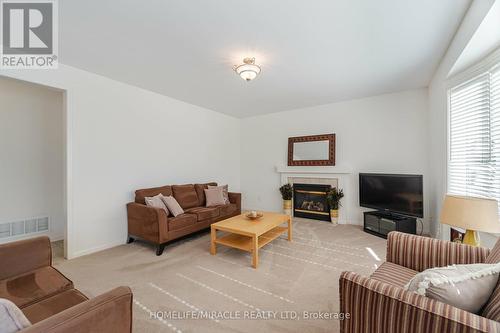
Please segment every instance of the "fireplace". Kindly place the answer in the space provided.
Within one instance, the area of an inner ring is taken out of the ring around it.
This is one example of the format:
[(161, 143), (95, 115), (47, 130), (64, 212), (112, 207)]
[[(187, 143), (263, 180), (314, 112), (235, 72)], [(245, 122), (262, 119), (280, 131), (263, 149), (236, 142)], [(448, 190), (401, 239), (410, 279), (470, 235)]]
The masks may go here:
[(326, 200), (326, 195), (332, 186), (323, 184), (305, 184), (293, 183), (293, 189), (294, 193), (293, 200), (293, 215), (296, 217), (300, 217), (319, 220), (330, 221), (329, 207)]

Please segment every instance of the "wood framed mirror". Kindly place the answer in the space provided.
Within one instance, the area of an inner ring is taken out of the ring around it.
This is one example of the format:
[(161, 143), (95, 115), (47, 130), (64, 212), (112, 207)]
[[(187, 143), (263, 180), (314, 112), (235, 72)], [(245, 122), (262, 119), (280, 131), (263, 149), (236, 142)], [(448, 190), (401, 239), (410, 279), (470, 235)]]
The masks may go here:
[(335, 166), (335, 134), (325, 134), (323, 135), (318, 135), (295, 137), (288, 138), (288, 166)]

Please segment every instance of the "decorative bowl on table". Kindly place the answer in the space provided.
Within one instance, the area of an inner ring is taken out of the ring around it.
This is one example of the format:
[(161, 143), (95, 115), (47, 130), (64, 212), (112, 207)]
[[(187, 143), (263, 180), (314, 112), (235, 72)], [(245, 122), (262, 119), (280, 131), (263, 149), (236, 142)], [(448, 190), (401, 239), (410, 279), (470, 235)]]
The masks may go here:
[(263, 214), (258, 212), (252, 211), (253, 212), (249, 212), (246, 214), (245, 215), (248, 219), (252, 220), (256, 220), (260, 219), (263, 215)]

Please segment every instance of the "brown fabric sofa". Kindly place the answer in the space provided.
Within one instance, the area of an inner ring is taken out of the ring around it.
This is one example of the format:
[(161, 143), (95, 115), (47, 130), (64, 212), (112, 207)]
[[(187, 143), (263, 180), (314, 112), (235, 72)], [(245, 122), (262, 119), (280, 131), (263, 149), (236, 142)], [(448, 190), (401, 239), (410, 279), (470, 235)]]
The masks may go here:
[(48, 237), (38, 237), (31, 239), (13, 242), (0, 245), (0, 298), (6, 298), (13, 302), (21, 309), (32, 325), (20, 332), (27, 333), (47, 333), (66, 332), (77, 333), (100, 332), (132, 332), (132, 293), (128, 287), (119, 287), (90, 300), (73, 286), (72, 282), (51, 265), (52, 261), (51, 245)]
[(349, 313), (350, 317), (340, 322), (342, 333), (361, 332), (373, 332), (396, 333), (400, 332), (419, 333), (465, 332), (469, 333), (490, 332), (500, 332), (500, 292), (500, 279), (489, 301), (478, 315), (403, 289), (404, 285), (417, 273), (429, 268), (445, 266), (455, 264), (494, 263), (500, 262), (500, 240), (491, 251), (486, 248), (476, 247), (440, 240), (397, 232), (391, 232), (388, 236), (386, 261), (368, 278), (352, 272), (342, 272), (340, 279), (340, 313)]
[[(229, 192), (229, 196), (230, 204), (213, 207), (205, 207), (206, 203), (204, 189), (208, 189), (208, 185), (218, 185), (214, 182), (201, 184), (169, 185), (160, 187), (136, 190), (135, 195), (135, 201), (127, 204), (129, 244), (137, 238), (147, 241), (156, 245), (157, 249), (156, 254), (161, 255), (167, 242), (193, 233), (200, 230), (208, 228), (213, 223), (234, 216), (241, 214), (241, 194), (237, 193)], [(144, 198), (157, 195), (161, 193), (165, 196), (173, 196), (178, 202), (185, 212), (177, 217), (167, 216), (163, 209), (146, 206)]]

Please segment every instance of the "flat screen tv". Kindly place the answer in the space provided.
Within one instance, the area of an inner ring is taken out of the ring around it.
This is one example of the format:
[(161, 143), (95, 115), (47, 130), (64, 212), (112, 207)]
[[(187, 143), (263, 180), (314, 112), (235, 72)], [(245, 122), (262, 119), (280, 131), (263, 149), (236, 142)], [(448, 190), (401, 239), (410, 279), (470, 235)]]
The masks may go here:
[(423, 217), (423, 175), (389, 174), (381, 174), (359, 173), (359, 182), (360, 206), (410, 216), (419, 217)]

